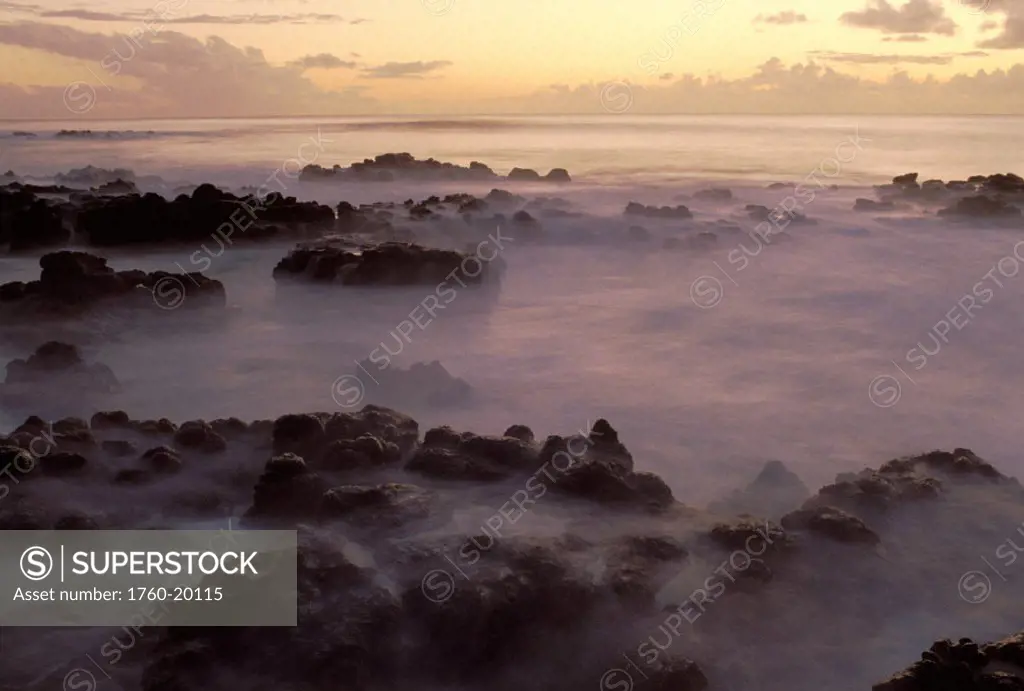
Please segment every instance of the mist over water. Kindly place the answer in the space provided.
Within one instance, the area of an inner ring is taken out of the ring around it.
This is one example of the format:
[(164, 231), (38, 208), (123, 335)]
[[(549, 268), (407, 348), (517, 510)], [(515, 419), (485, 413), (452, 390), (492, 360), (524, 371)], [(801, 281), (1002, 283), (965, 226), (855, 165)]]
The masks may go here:
[[(285, 194), (324, 203), (394, 201), (501, 187), (526, 197), (561, 196), (579, 216), (541, 218), (548, 242), (532, 242), (513, 225), (495, 229), (506, 241), (499, 286), (463, 290), (424, 327), (398, 332), (433, 289), (285, 285), (272, 280), (272, 269), (295, 243), (235, 244), (212, 257), (206, 274), (225, 283), (229, 306), (223, 317), (101, 324), (70, 334), (89, 360), (109, 364), (124, 389), (104, 399), (103, 410), (125, 409), (134, 419), (273, 419), (286, 413), (359, 410), (338, 402), (337, 380), (350, 374), (362, 385), (359, 402), (381, 403), (413, 416), (424, 430), (440, 425), (496, 436), (513, 424), (529, 425), (539, 438), (589, 429), (599, 417), (609, 420), (641, 470), (658, 474), (682, 503), (702, 509), (752, 481), (768, 460), (782, 460), (813, 492), (842, 474), (933, 449), (969, 448), (1008, 476), (1024, 473), (1016, 412), (1024, 408), (1024, 374), (1018, 364), (1024, 326), (1021, 227), (951, 222), (929, 214), (854, 212), (856, 198), (875, 198), (872, 187), (906, 171), (944, 180), (1014, 170), (1024, 141), (1019, 119), (652, 117), (613, 118), (368, 119), (15, 124), (39, 139), (0, 138), (0, 168), (42, 178), (88, 164), (160, 177), (168, 186), (214, 182), (234, 187), (261, 184), (311, 136), (329, 140), (316, 163), (329, 168), (394, 150), (461, 164), (480, 160), (503, 174), (513, 167), (568, 168), (575, 181), (566, 186), (483, 183), (323, 184), (287, 180)], [(1006, 636), (1019, 609), (970, 609), (957, 594), (957, 578), (1018, 526), (1019, 498), (986, 508), (1005, 521), (981, 525), (959, 519), (990, 499), (967, 489), (926, 519), (886, 524), (895, 540), (853, 567), (846, 590), (830, 595), (813, 574), (849, 553), (816, 552), (769, 605), (751, 599), (745, 612), (710, 610), (679, 647), (688, 653), (717, 651), (721, 688), (859, 689), (908, 665), (937, 637)], [(392, 368), (437, 361), (472, 388), (471, 398), (444, 406), (383, 389), (357, 365), (387, 347)], [(775, 208), (794, 192), (766, 187), (772, 182), (803, 182), (813, 173), (823, 185), (800, 211), (816, 223), (791, 225), (762, 245), (751, 236), (745, 203)], [(119, 269), (195, 271), (195, 252), (217, 253), (213, 243), (154, 251), (98, 251)], [(544, 505), (521, 532), (558, 534), (564, 525), (596, 533), (630, 530), (612, 520), (573, 517)], [(0, 429), (12, 430), (29, 414), (90, 417), (96, 405), (68, 397), (22, 410), (0, 409)], [(439, 525), (473, 531), (508, 498), (503, 486)], [(611, 651), (642, 642), (659, 623), (645, 620), (590, 634)], [(26, 357), (38, 343), (68, 334), (41, 326), (0, 346), (3, 362)], [(695, 217), (685, 221), (623, 217), (630, 201), (659, 206), (688, 205)], [(0, 256), (2, 282), (38, 278), (38, 255)], [(51, 139), (46, 134), (71, 129), (155, 131), (155, 135), (115, 139)], [(717, 232), (717, 244), (704, 250), (663, 248), (663, 239), (687, 240), (703, 230)], [(858, 132), (864, 143), (837, 170), (825, 163)], [(452, 234), (415, 225), (419, 242), (454, 246)], [(993, 293), (983, 306), (966, 313), (962, 302), (982, 282)], [(694, 195), (711, 187), (732, 189), (728, 203)], [(626, 237), (631, 224), (646, 227), (655, 240), (635, 243)], [(891, 584), (894, 593), (860, 592), (858, 580)], [(1012, 580), (998, 585), (1006, 608), (1019, 587)], [(699, 583), (716, 564), (697, 560), (692, 576)], [(773, 628), (801, 632), (792, 642), (771, 637)]]

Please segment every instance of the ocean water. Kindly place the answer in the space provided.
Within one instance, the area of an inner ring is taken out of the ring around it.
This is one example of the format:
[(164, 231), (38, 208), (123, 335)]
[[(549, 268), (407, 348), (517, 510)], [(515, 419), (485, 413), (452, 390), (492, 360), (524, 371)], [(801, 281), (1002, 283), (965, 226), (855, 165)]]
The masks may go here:
[[(1024, 139), (1019, 117), (715, 116), (607, 116), (465, 117), (417, 117), (249, 120), (243, 119), (193, 120), (0, 122), (0, 166), (24, 174), (47, 175), (70, 166), (129, 167), (140, 173), (190, 179), (196, 174), (211, 182), (261, 182), (313, 138), (324, 143), (316, 163), (344, 165), (385, 152), (401, 152), (463, 164), (479, 159), (501, 173), (518, 166), (539, 169), (566, 168), (581, 181), (599, 185), (669, 184), (710, 179), (760, 181), (803, 179), (831, 157), (846, 138), (859, 132), (872, 154), (842, 163), (844, 183), (880, 183), (899, 173), (917, 170), (925, 176), (951, 179), (972, 174), (1011, 170), (1021, 162), (1017, 153)], [(133, 133), (119, 138), (53, 139), (60, 130)], [(11, 137), (14, 131), (35, 133), (37, 140)], [(826, 162), (825, 176), (835, 171)], [(840, 155), (850, 160), (849, 149)], [(302, 149), (309, 158), (313, 149)]]
[[(529, 197), (561, 196), (574, 216), (541, 217), (549, 241), (532, 243), (512, 226), (493, 229), (506, 267), (498, 287), (464, 290), (428, 323), (398, 335), (433, 289), (363, 289), (275, 285), (271, 272), (292, 243), (181, 246), (153, 251), (103, 251), (116, 269), (196, 270), (199, 256), (227, 289), (229, 310), (211, 320), (172, 313), (155, 328), (105, 316), (71, 335), (39, 326), (26, 338), (0, 340), (0, 363), (24, 356), (51, 337), (76, 341), (90, 360), (109, 364), (124, 387), (101, 407), (126, 410), (133, 418), (271, 418), (293, 412), (350, 410), (380, 393), (372, 372), (356, 366), (386, 345), (397, 368), (435, 360), (473, 387), (469, 401), (444, 407), (399, 396), (384, 403), (416, 417), (423, 430), (439, 425), (497, 435), (512, 424), (528, 424), (538, 436), (573, 433), (604, 417), (615, 427), (639, 469), (658, 473), (686, 505), (703, 507), (753, 480), (767, 460), (781, 460), (814, 491), (840, 474), (935, 448), (969, 447), (1010, 476), (1024, 472), (1016, 414), (1024, 404), (1019, 348), (1024, 332), (1024, 224), (951, 223), (924, 207), (883, 214), (853, 211), (854, 201), (900, 173), (947, 180), (1018, 169), (1024, 135), (1018, 118), (760, 117), (381, 118), (0, 123), (0, 168), (43, 180), (84, 165), (132, 169), (143, 188), (171, 195), (178, 184), (262, 185), (274, 174), (287, 194), (324, 203), (395, 201), (453, 192), (486, 193), (495, 186)], [(1013, 631), (1014, 582), (995, 583), (999, 600), (975, 608), (956, 581), (1016, 527), (989, 505), (983, 487), (967, 499), (937, 503), (935, 523), (884, 525), (884, 551), (841, 545), (800, 555), (805, 573), (781, 572), (762, 608), (756, 596), (701, 620), (685, 650), (736, 689), (862, 689), (909, 664), (938, 636), (993, 638)], [(462, 164), (480, 160), (502, 174), (514, 167), (569, 169), (571, 185), (488, 183), (312, 184), (289, 177), (297, 160), (328, 166), (399, 151)], [(6, 649), (33, 681), (12, 688), (53, 688), (111, 635), (108, 630), (68, 630), (21, 637)], [(812, 220), (759, 240), (744, 205), (791, 206), (794, 192), (776, 182), (804, 183), (798, 210)], [(150, 504), (130, 505), (116, 489), (67, 490), (68, 509), (149, 513)], [(48, 418), (92, 415), (97, 405), (65, 396), (29, 410), (0, 409), (0, 430), (16, 426), (30, 411)], [(592, 626), (594, 639), (620, 639), (629, 651), (661, 623), (620, 618)], [(507, 494), (461, 505), (451, 521), (461, 533), (475, 529), (505, 501)], [(554, 501), (544, 503), (517, 527), (526, 535), (561, 530), (570, 523)], [(623, 217), (628, 202), (689, 206), (695, 217), (686, 221)], [(0, 281), (30, 280), (39, 274), (37, 255), (0, 256)], [(596, 509), (591, 516), (571, 516), (575, 528), (592, 519), (597, 531), (629, 530), (630, 518)], [(450, 243), (446, 229), (400, 222), (425, 242)], [(105, 687), (139, 688), (136, 667), (123, 666)], [(555, 659), (551, 678), (590, 649), (580, 646)], [(734, 198), (720, 202), (695, 194), (710, 187), (731, 189)], [(714, 232), (714, 245), (702, 250), (685, 247), (700, 232)], [(92, 129), (92, 137), (56, 137), (61, 129)], [(747, 682), (722, 670), (733, 664), (751, 669)], [(629, 239), (632, 225), (645, 226), (650, 240)], [(713, 565), (693, 560), (701, 581)], [(1001, 517), (979, 528), (977, 515)], [(522, 666), (539, 679), (544, 667)], [(249, 486), (230, 490), (248, 500)], [(169, 502), (153, 493), (153, 508)]]
[[(607, 117), (573, 118), (374, 119), (7, 123), (0, 165), (43, 178), (80, 166), (125, 167), (168, 183), (261, 184), (306, 142), (323, 142), (315, 161), (328, 167), (395, 150), (464, 164), (477, 159), (503, 173), (512, 167), (567, 167), (576, 179), (568, 186), (503, 186), (526, 195), (561, 195), (582, 217), (544, 220), (547, 230), (566, 241), (542, 247), (512, 240), (502, 254), (508, 268), (499, 293), (485, 297), (463, 292), (452, 308), (406, 338), (396, 365), (438, 360), (476, 390), (472, 406), (410, 409), (422, 422), (496, 434), (515, 422), (532, 426), (539, 434), (566, 433), (603, 416), (615, 424), (640, 467), (663, 475), (681, 499), (701, 506), (751, 479), (767, 459), (782, 459), (814, 488), (843, 473), (905, 454), (940, 447), (968, 446), (1011, 474), (1024, 470), (1013, 413), (1024, 401), (1024, 377), (1016, 363), (1022, 327), (1021, 228), (950, 224), (927, 213), (875, 215), (851, 211), (856, 197), (874, 197), (870, 186), (910, 170), (946, 180), (1013, 169), (1024, 132), (1015, 118)], [(111, 404), (139, 417), (268, 417), (305, 410), (337, 410), (331, 385), (384, 342), (394, 349), (395, 329), (423, 301), (422, 291), (350, 292), (339, 290), (280, 295), (270, 273), (289, 247), (239, 245), (212, 259), (208, 273), (225, 282), (231, 310), (218, 328), (96, 340), (89, 355), (112, 366), (127, 387)], [(665, 251), (657, 240), (644, 244), (610, 241), (638, 221), (621, 217), (628, 200), (661, 205), (688, 204), (695, 214), (693, 223), (640, 220), (657, 237), (689, 237), (703, 224), (729, 223), (740, 230), (719, 232), (717, 246), (704, 252)], [(392, 201), (454, 191), (487, 192), (495, 183), (309, 185), (278, 175), (290, 195), (323, 201)], [(743, 204), (780, 205), (792, 192), (766, 186), (776, 181), (803, 182), (817, 193), (801, 210), (817, 223), (792, 226), (764, 247), (750, 236)], [(117, 268), (192, 270), (194, 253), (220, 249), (210, 246), (109, 256)], [(28, 280), (39, 271), (34, 257), (0, 257), (2, 280)], [(984, 280), (993, 297), (966, 316), (960, 301)], [(713, 185), (734, 190), (732, 202), (701, 201), (691, 193)], [(120, 132), (112, 137), (54, 138), (54, 132), (70, 128)], [(14, 130), (35, 132), (35, 139), (9, 136)], [(7, 345), (6, 359), (28, 355)]]

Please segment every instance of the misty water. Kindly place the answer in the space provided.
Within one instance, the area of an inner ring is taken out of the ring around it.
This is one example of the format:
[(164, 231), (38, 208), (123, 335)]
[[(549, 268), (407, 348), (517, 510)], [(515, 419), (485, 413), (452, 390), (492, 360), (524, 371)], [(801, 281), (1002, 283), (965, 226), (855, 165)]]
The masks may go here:
[[(72, 332), (88, 360), (109, 364), (124, 390), (105, 399), (105, 409), (124, 409), (134, 418), (270, 420), (286, 413), (347, 410), (364, 402), (382, 403), (415, 417), (422, 430), (441, 425), (495, 436), (514, 423), (529, 425), (539, 437), (588, 429), (600, 417), (612, 423), (640, 469), (663, 477), (679, 501), (700, 509), (751, 482), (768, 460), (782, 460), (813, 492), (842, 474), (933, 449), (969, 448), (1010, 477), (1024, 472), (1016, 414), (1024, 405), (1024, 373), (1017, 364), (1024, 323), (1021, 227), (955, 223), (923, 213), (853, 212), (855, 198), (875, 198), (872, 187), (906, 171), (944, 180), (1014, 170), (1023, 144), (1020, 118), (886, 118), (624, 117), (90, 122), (88, 129), (147, 132), (119, 138), (53, 138), (61, 128), (84, 129), (83, 123), (17, 123), (38, 139), (13, 138), (0, 126), (0, 167), (44, 181), (75, 166), (126, 167), (143, 177), (140, 186), (172, 197), (174, 186), (213, 182), (235, 189), (263, 184), (308, 141), (324, 142), (315, 162), (328, 167), (395, 150), (462, 164), (480, 160), (503, 174), (513, 167), (568, 168), (574, 179), (569, 186), (461, 183), (313, 184), (281, 177), (288, 195), (329, 204), (394, 201), (460, 192), (482, 195), (495, 186), (526, 196), (562, 196), (580, 216), (542, 220), (553, 241), (537, 245), (510, 227), (495, 227), (505, 267), (498, 286), (484, 290), (457, 288), (455, 299), (424, 326), (399, 328), (435, 289), (276, 285), (270, 273), (294, 243), (185, 246), (145, 252), (101, 251), (115, 269), (203, 270), (226, 285), (229, 306), (222, 319), (167, 319), (152, 329), (112, 317)], [(957, 597), (957, 578), (1015, 529), (1010, 506), (1006, 525), (987, 525), (991, 543), (948, 534), (940, 558), (928, 546), (912, 568), (891, 544), (883, 557), (900, 569), (936, 569), (928, 591), (944, 593), (864, 635), (865, 658), (809, 676), (826, 689), (862, 688), (908, 665), (938, 636), (1004, 636), (1002, 613), (990, 619)], [(374, 375), (356, 366), (386, 344), (397, 367), (436, 361), (473, 388), (470, 400), (445, 407), (375, 391)], [(814, 223), (790, 225), (763, 244), (750, 235), (744, 203), (774, 208), (794, 193), (791, 188), (768, 189), (773, 182), (808, 183), (814, 194), (800, 208)], [(69, 399), (44, 401), (45, 409), (0, 411), (0, 428), (12, 429), (31, 412), (48, 418), (95, 413), (94, 403)], [(692, 222), (622, 218), (629, 201), (658, 205), (686, 204), (695, 214)], [(37, 342), (67, 334), (36, 327), (0, 347), (2, 361), (26, 357)], [(3, 282), (37, 278), (38, 255), (0, 257)], [(701, 230), (715, 230), (718, 243), (702, 251), (664, 249), (662, 239), (688, 239)], [(468, 525), (491, 514), (503, 500), (497, 494), (469, 512)], [(693, 196), (709, 187), (730, 188), (735, 198), (725, 203)], [(624, 237), (630, 224), (645, 226), (657, 241), (642, 244)], [(347, 376), (358, 380), (358, 401), (339, 391), (338, 380)], [(423, 229), (422, 241), (445, 245), (450, 239)]]

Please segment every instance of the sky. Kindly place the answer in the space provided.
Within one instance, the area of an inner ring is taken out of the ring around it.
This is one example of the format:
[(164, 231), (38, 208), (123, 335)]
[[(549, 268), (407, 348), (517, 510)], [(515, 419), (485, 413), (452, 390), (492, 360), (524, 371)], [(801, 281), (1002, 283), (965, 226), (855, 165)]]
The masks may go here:
[(883, 113), (1024, 114), (1024, 0), (645, 0), (75, 0), (0, 0), (0, 118), (36, 119), (182, 117), (259, 117), (280, 115), (556, 113)]

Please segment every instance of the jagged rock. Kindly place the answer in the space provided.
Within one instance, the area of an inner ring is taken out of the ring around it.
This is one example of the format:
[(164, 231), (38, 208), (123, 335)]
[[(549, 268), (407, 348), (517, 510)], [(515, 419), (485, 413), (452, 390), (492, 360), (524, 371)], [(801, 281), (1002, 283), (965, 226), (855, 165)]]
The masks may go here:
[(96, 197), (86, 201), (77, 216), (77, 228), (94, 246), (115, 246), (177, 242), (202, 242), (211, 256), (219, 256), (225, 244), (266, 238), (276, 234), (276, 224), (304, 227), (333, 227), (335, 219), (334, 210), (314, 202), (299, 202), (293, 197), (285, 197), (275, 192), (261, 196), (238, 197), (208, 184), (202, 184), (189, 195), (181, 195), (172, 201), (154, 193)]
[(297, 278), (317, 282), (335, 282), (345, 285), (438, 285), (447, 281), (455, 282), (451, 276), (456, 275), (464, 284), (481, 284), (489, 272), (490, 264), (470, 255), (452, 250), (432, 249), (409, 243), (389, 242), (360, 249), (339, 246), (331, 241), (299, 246), (278, 263), (273, 272), (274, 279)]
[(83, 252), (61, 251), (44, 255), (39, 261), (42, 270), (38, 281), (0, 288), (7, 297), (6, 304), (32, 313), (81, 311), (95, 306), (102, 301), (123, 306), (137, 306), (152, 310), (155, 302), (167, 310), (182, 306), (192, 309), (213, 306), (222, 308), (227, 304), (223, 284), (200, 273), (176, 274), (160, 271), (146, 274), (138, 271), (115, 271), (107, 266), (107, 259)]
[(528, 426), (522, 425), (512, 425), (504, 431), (503, 436), (515, 438), (526, 444), (531, 444), (536, 440), (533, 432)]
[(409, 406), (447, 406), (465, 403), (472, 396), (472, 387), (463, 379), (452, 376), (438, 360), (425, 363), (414, 363), (407, 369), (402, 369), (393, 365), (381, 369), (368, 359), (357, 364), (363, 371), (371, 372), (376, 384), (367, 391), (367, 399), (386, 403), (399, 402)]
[(184, 422), (174, 434), (174, 440), (181, 446), (187, 448), (194, 448), (209, 453), (224, 451), (226, 447), (226, 440), (212, 428), (209, 424), (202, 420)]
[(54, 389), (80, 396), (94, 394), (113, 393), (120, 390), (120, 384), (108, 366), (98, 363), (89, 365), (84, 362), (77, 347), (66, 343), (51, 341), (42, 345), (26, 360), (13, 360), (6, 366), (6, 378), (1, 392), (10, 395), (27, 395), (42, 389)]
[(12, 187), (0, 188), (0, 245), (8, 245), (11, 251), (15, 252), (57, 245), (67, 242), (71, 236), (71, 232), (65, 225), (62, 212), (58, 203), (40, 197), (30, 188)]
[(272, 435), (274, 453), (279, 455), (289, 453), (293, 453), (303, 457), (315, 457), (319, 455), (326, 442), (324, 422), (321, 418), (310, 414), (290, 414), (278, 418), (274, 423)]
[(414, 485), (390, 483), (371, 487), (350, 485), (331, 488), (324, 494), (321, 505), (321, 514), (325, 519), (341, 518), (363, 524), (376, 525), (398, 525), (416, 518), (428, 516), (432, 497), (430, 493)]
[(90, 421), (91, 428), (95, 430), (110, 429), (130, 429), (132, 422), (126, 411), (107, 411), (105, 412), (98, 412), (93, 415)]
[(629, 202), (624, 212), (625, 215), (667, 219), (689, 219), (693, 217), (692, 213), (686, 206), (680, 205), (673, 207), (664, 206), (660, 207), (652, 206), (647, 206), (634, 202)]
[(918, 173), (910, 173), (893, 177), (892, 184), (897, 186), (909, 188), (915, 188), (919, 186), (917, 182), (918, 177)]
[(492, 481), (505, 478), (517, 473), (531, 472), (539, 466), (537, 451), (520, 439), (508, 436), (498, 437), (478, 436), (474, 434), (457, 435), (448, 428), (439, 428), (426, 432), (423, 446), (406, 464), (407, 470), (438, 479)]
[(960, 198), (953, 206), (942, 209), (937, 212), (939, 216), (948, 217), (998, 218), (1017, 217), (1021, 215), (1021, 209), (1002, 200), (982, 195)]
[(147, 463), (151, 470), (160, 474), (173, 474), (179, 472), (182, 466), (182, 460), (179, 454), (172, 448), (165, 446), (160, 446), (147, 450), (142, 456), (142, 460)]
[(388, 153), (378, 155), (373, 159), (365, 159), (361, 162), (356, 162), (344, 168), (337, 164), (331, 168), (325, 168), (319, 165), (307, 165), (298, 176), (301, 181), (320, 182), (387, 182), (407, 180), (483, 180), (494, 179), (498, 177), (490, 168), (480, 162), (473, 162), (467, 167), (445, 162), (440, 162), (433, 159), (418, 160), (408, 153)]
[(776, 460), (766, 462), (759, 474), (748, 487), (734, 492), (722, 500), (713, 503), (708, 507), (715, 512), (739, 514), (746, 513), (753, 515), (776, 518), (802, 504), (811, 496), (811, 492), (799, 477), (787, 468), (782, 462)]
[(880, 542), (880, 537), (860, 519), (838, 508), (827, 506), (815, 506), (794, 511), (782, 517), (782, 526), (788, 530), (810, 530), (837, 541), (847, 543), (855, 543), (876, 544)]
[(253, 502), (246, 514), (248, 518), (281, 520), (300, 519), (314, 519), (319, 516), (321, 506), (325, 494), (329, 488), (328, 482), (315, 473), (311, 472), (303, 459), (293, 453), (283, 453), (272, 458), (267, 464), (254, 489)]
[(342, 471), (380, 467), (398, 461), (402, 455), (398, 446), (392, 442), (386, 442), (371, 435), (365, 435), (353, 440), (346, 439), (333, 441), (329, 443), (318, 466), (326, 470)]
[[(1004, 640), (982, 646), (967, 638), (962, 638), (955, 643), (948, 639), (936, 641), (929, 650), (922, 653), (921, 660), (887, 680), (872, 686), (872, 691), (1024, 691), (1024, 674), (1021, 666), (1024, 661), (1024, 636), (1017, 634)], [(1012, 671), (1005, 669), (1005, 665), (1013, 665)]]

